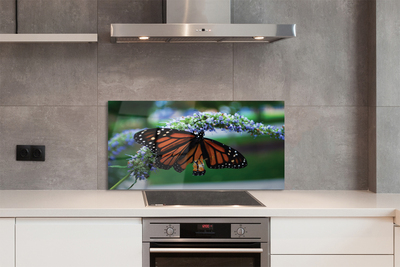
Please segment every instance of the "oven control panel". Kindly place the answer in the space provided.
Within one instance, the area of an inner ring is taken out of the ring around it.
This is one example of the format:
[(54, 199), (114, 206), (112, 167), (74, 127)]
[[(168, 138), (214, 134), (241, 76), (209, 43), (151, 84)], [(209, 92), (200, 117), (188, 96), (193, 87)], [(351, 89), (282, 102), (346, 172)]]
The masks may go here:
[(213, 240), (218, 240), (218, 242), (234, 242), (239, 239), (243, 239), (243, 243), (248, 240), (258, 241), (268, 241), (269, 225), (269, 218), (143, 218), (143, 241), (179, 240), (183, 241), (188, 240), (187, 242), (193, 242), (196, 240), (202, 241)]
[(149, 239), (163, 239), (190, 238), (195, 239), (206, 238), (210, 239), (214, 238), (233, 239), (259, 239), (267, 229), (263, 229), (262, 224), (252, 223), (212, 223), (208, 222), (206, 223), (155, 223), (151, 224), (147, 232), (150, 233)]

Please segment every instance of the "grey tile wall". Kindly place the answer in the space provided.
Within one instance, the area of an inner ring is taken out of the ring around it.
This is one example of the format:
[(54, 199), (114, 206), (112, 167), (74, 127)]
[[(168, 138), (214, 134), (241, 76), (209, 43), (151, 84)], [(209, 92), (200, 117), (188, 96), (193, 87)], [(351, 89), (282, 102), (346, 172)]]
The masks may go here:
[(98, 71), (99, 75), (98, 84), (99, 105), (106, 105), (107, 100), (158, 100), (162, 99), (169, 100), (205, 100), (209, 99), (222, 100), (233, 100), (232, 89), (233, 84), (232, 77), (232, 44), (226, 44), (150, 44), (128, 45), (99, 44), (99, 58)]
[(18, 29), (19, 33), (97, 33), (97, 0), (39, 0), (18, 0)]
[(366, 127), (368, 120), (368, 107), (327, 107), (323, 106), (309, 107), (301, 107), (285, 106), (285, 128), (286, 132), (285, 145), (286, 156), (285, 161), (285, 189), (315, 189), (324, 190), (333, 189), (337, 190), (368, 189), (368, 149), (368, 134)]
[[(99, 44), (0, 44), (0, 128), (2, 139), (0, 146), (0, 189), (105, 189), (107, 176), (107, 151), (106, 146), (107, 100), (155, 100), (159, 99), (188, 100), (286, 100), (286, 189), (368, 189), (368, 92), (371, 85), (369, 53), (372, 49), (369, 43), (371, 36), (368, 19), (372, 10), (371, 0), (234, 0), (232, 10), (234, 23), (297, 23), (298, 38), (270, 44), (109, 44), (110, 23), (138, 22), (142, 23), (161, 22), (160, 0), (93, 0), (49, 1), (21, 0), (19, 16), (22, 30), (36, 32), (99, 32)], [(41, 164), (15, 161), (15, 144), (43, 143), (49, 152), (48, 160)], [(11, 28), (0, 19), (0, 30)], [(39, 3), (51, 2), (43, 8)], [(68, 22), (70, 16), (77, 19)]]
[(235, 45), (235, 96), (240, 97), (254, 98), (264, 92), (267, 97), (284, 97), (286, 105), (306, 106), (323, 105), (348, 106), (366, 106), (368, 101), (368, 92), (370, 84), (369, 71), (369, 59), (368, 54), (370, 50), (369, 41), (371, 34), (369, 16), (372, 6), (369, 1), (361, 0), (357, 1), (353, 0), (337, 1), (326, 0), (322, 1), (294, 0), (268, 0), (246, 1), (236, 0), (237, 6), (234, 13), (235, 23), (297, 23), (297, 38), (283, 41), (266, 46)]
[(377, 76), (377, 86), (379, 86), (377, 94), (376, 105), (379, 106), (400, 106), (400, 93), (399, 89), (400, 81), (400, 52), (400, 39), (399, 35), (400, 25), (400, 18), (399, 14), (400, 10), (400, 1), (394, 0), (386, 0), (384, 1), (377, 1), (377, 62), (376, 66)]
[(377, 175), (376, 188), (376, 192), (396, 193), (400, 193), (400, 169), (399, 165), (400, 151), (400, 133), (399, 129), (400, 113), (400, 107), (377, 107), (376, 112), (376, 156), (377, 160), (376, 171)]
[(377, 144), (376, 121), (376, 107), (372, 105), (368, 107), (368, 148), (369, 146), (368, 153), (368, 178), (369, 176), (368, 182), (368, 186), (370, 191), (375, 192), (377, 191)]
[(16, 19), (16, 15), (15, 0), (1, 0), (0, 3), (0, 34), (3, 33), (15, 33), (16, 31), (16, 27), (15, 23)]
[(376, 113), (375, 122), (376, 126), (375, 139), (375, 159), (375, 175), (376, 185), (372, 190), (379, 192), (400, 193), (400, 167), (399, 163), (400, 131), (399, 121), (400, 109), (400, 52), (400, 39), (399, 35), (400, 25), (400, 20), (399, 16), (400, 8), (400, 2), (396, 0), (386, 0), (384, 1), (376, 1), (376, 87), (374, 92), (376, 96), (376, 100), (372, 105), (376, 106)]
[[(27, 43), (23, 44), (9, 43), (0, 43), (0, 50), (0, 170), (0, 189), (97, 189), (97, 138), (98, 128), (97, 103), (97, 44)], [(18, 0), (18, 27), (20, 33), (64, 33), (97, 32), (97, 0), (47, 1)], [(46, 145), (46, 162), (24, 162), (15, 160), (17, 144)]]
[[(0, 152), (0, 189), (97, 189), (97, 106), (79, 106), (0, 106), (0, 127), (1, 131)], [(16, 150), (16, 145), (46, 145), (46, 158), (44, 162), (28, 162), (15, 160)]]
[(0, 96), (0, 105), (97, 105), (97, 44), (76, 44), (72, 43), (66, 44), (59, 43), (55, 44), (48, 43), (44, 44), (39, 43), (33, 44), (17, 44), (0, 44), (0, 56), (1, 60), (0, 69), (0, 81), (1, 85)]
[(98, 138), (97, 143), (98, 149), (97, 168), (98, 178), (97, 185), (97, 189), (105, 190), (108, 186), (107, 178), (108, 178), (107, 174), (108, 170), (108, 146), (107, 148), (108, 135), (107, 137), (108, 129), (107, 120), (108, 110), (107, 106), (99, 106), (98, 109), (98, 128), (97, 132)]

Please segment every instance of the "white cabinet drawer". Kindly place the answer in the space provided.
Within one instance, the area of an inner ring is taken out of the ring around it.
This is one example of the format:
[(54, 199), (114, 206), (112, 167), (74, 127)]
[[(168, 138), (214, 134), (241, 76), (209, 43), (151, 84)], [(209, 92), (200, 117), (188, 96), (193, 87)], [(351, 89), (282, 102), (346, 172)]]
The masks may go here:
[(271, 254), (393, 254), (393, 217), (378, 217), (376, 218), (271, 218)]
[(400, 225), (399, 227), (395, 227), (395, 267), (400, 267)]
[(142, 230), (141, 219), (87, 218), (54, 218), (32, 219), (17, 218), (16, 223), (16, 267), (106, 267), (115, 266), (122, 267), (141, 266), (142, 250)]
[(15, 266), (14, 259), (14, 254), (15, 256), (14, 250), (15, 244), (14, 240), (15, 232), (15, 218), (0, 218), (0, 266), (3, 267), (13, 267)]
[(271, 267), (321, 267), (319, 266), (328, 267), (379, 267), (393, 267), (393, 255), (271, 255)]

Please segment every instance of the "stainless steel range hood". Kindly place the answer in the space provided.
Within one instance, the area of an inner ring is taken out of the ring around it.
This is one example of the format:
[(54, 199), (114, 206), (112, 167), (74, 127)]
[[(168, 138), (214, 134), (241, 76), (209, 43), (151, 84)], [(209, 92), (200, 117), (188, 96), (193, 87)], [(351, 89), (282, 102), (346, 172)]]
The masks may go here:
[(272, 42), (296, 36), (296, 24), (231, 24), (231, 9), (230, 4), (231, 0), (163, 0), (164, 19), (165, 23), (149, 24), (111, 24), (111, 42), (116, 43), (182, 43), (205, 42), (250, 42), (254, 43), (261, 42)]

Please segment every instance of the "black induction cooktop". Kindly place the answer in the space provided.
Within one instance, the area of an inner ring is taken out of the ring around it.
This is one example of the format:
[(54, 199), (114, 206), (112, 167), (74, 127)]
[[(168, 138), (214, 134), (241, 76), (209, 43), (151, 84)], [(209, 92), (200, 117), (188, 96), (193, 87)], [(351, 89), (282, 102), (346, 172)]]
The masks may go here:
[(184, 206), (230, 206), (234, 205), (247, 206), (265, 206), (246, 191), (188, 191), (143, 191), (144, 198), (146, 206), (173, 206), (177, 205)]

